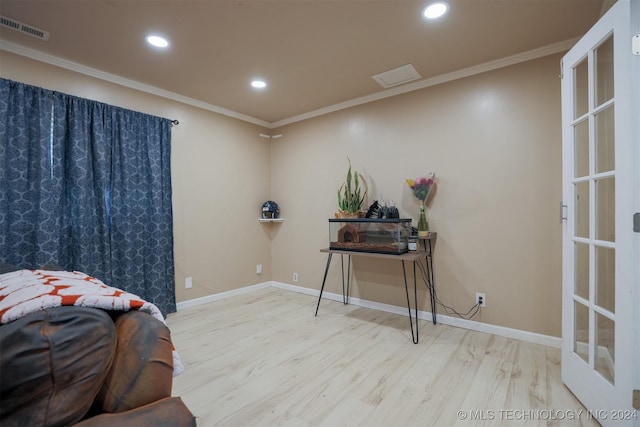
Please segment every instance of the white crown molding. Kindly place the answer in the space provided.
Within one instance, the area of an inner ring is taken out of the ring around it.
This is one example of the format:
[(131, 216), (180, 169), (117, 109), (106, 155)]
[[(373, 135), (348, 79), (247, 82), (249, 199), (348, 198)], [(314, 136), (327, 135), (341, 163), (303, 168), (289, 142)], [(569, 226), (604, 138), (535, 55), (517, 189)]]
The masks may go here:
[(569, 50), (580, 38), (574, 38), (514, 55), (434, 77), (420, 80), (415, 82), (385, 90), (376, 93), (318, 109), (275, 122), (271, 123), (270, 127), (275, 128), (345, 109), (413, 91), (455, 80), (513, 65), (551, 55)]
[[(500, 336), (552, 347), (560, 348), (562, 342), (561, 338), (520, 330), (474, 321), (437, 314), (436, 319), (438, 323), (461, 328)], [(219, 300), (265, 288), (271, 287), (317, 297), (319, 296), (319, 290), (312, 289), (275, 281), (268, 281), (262, 283), (183, 302), (177, 303), (177, 309), (179, 310)], [(358, 298), (350, 297), (348, 302), (352, 305), (400, 315), (407, 316), (407, 308)], [(323, 291), (323, 298), (343, 303), (343, 295)], [(418, 318), (423, 320), (432, 321), (432, 313), (425, 311), (418, 311)]]
[(125, 78), (73, 62), (7, 41), (0, 39), (0, 50), (3, 50), (32, 59), (83, 74), (89, 76), (143, 92), (155, 95), (182, 103), (258, 125), (267, 128), (271, 128), (271, 123), (246, 115), (214, 105), (156, 87)]
[(297, 122), (398, 95), (501, 68), (536, 59), (568, 50), (577, 42), (578, 37), (517, 54), (438, 76), (421, 80), (315, 110), (274, 122), (269, 122), (159, 88), (108, 73), (13, 43), (0, 39), (0, 50), (4, 50), (42, 62), (46, 63), (120, 85), (162, 97), (255, 124), (269, 129), (273, 129)]

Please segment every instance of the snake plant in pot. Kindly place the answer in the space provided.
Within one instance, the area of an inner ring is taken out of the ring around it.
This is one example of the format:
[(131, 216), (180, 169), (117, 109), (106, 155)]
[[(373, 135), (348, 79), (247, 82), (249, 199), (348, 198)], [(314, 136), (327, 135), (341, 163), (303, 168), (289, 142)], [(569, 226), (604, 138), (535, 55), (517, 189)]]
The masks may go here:
[(348, 157), (349, 165), (345, 182), (343, 183), (338, 191), (338, 200), (339, 212), (335, 215), (338, 217), (362, 217), (363, 215), (362, 206), (365, 200), (367, 191), (361, 187), (360, 173), (352, 170), (350, 159)]

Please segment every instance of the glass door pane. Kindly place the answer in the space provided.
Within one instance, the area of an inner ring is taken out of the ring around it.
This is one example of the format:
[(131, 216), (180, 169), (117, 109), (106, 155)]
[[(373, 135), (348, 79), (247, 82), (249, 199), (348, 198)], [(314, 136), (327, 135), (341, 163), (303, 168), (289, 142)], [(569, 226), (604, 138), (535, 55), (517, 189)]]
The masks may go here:
[(599, 306), (615, 314), (615, 250), (610, 248), (602, 247), (596, 247), (596, 282), (595, 303)]
[(577, 237), (588, 238), (590, 225), (589, 210), (590, 203), (589, 200), (589, 181), (584, 181), (575, 184), (575, 236)]
[(574, 293), (579, 296), (587, 300), (589, 299), (589, 244), (575, 243), (575, 280)]
[(595, 92), (596, 96), (596, 106), (602, 105), (605, 102), (613, 98), (614, 88), (614, 84), (613, 49), (613, 34), (612, 34), (594, 50), (595, 64), (596, 62), (595, 70), (596, 74), (595, 78), (596, 88)]
[(574, 301), (575, 308), (574, 331), (574, 352), (580, 356), (585, 362), (589, 363), (589, 342), (590, 338), (589, 327), (589, 309), (584, 305)]
[(612, 242), (615, 242), (615, 177), (601, 179), (595, 180), (596, 198), (596, 239)]
[(575, 166), (575, 178), (582, 177), (589, 175), (589, 120), (583, 120), (574, 126), (574, 144)]
[(615, 170), (614, 153), (614, 106), (610, 106), (596, 114), (595, 118), (596, 136), (595, 140), (596, 148), (596, 172), (601, 173)]
[(574, 68), (574, 76), (575, 88), (574, 92), (575, 96), (574, 103), (574, 118), (578, 118), (587, 113), (589, 109), (588, 106), (588, 66), (587, 57)]
[(595, 368), (606, 380), (612, 384), (614, 384), (615, 350), (615, 322), (603, 315), (596, 313), (596, 333), (597, 337), (596, 342), (596, 359)]

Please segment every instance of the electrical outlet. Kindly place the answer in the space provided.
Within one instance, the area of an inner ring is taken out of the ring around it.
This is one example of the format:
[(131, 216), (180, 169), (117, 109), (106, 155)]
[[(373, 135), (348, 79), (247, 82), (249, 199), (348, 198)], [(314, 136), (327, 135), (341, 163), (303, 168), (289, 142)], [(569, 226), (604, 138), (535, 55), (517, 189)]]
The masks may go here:
[(293, 280), (294, 282), (298, 282), (299, 277), (297, 272), (296, 272), (294, 273), (293, 274)]
[(188, 289), (192, 288), (192, 277), (186, 277), (185, 280), (185, 288)]
[(257, 264), (256, 267), (256, 274), (260, 275), (262, 272), (262, 264)]
[(476, 304), (480, 307), (486, 307), (486, 295), (483, 293), (476, 293)]

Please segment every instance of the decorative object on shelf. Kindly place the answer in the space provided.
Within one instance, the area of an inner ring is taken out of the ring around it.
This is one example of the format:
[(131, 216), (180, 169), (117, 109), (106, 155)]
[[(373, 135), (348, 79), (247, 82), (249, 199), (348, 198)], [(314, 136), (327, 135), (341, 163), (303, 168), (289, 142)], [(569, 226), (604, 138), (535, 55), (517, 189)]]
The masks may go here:
[(378, 218), (379, 216), (379, 212), (380, 206), (379, 202), (376, 199), (370, 206), (367, 211), (365, 215), (365, 218)]
[(420, 177), (413, 179), (407, 179), (406, 182), (412, 190), (414, 195), (420, 203), (420, 212), (418, 224), (418, 237), (425, 238), (428, 236), (428, 223), (426, 219), (425, 208), (426, 202), (435, 183), (435, 173), (431, 172), (428, 177)]
[(402, 219), (398, 218), (390, 219), (366, 218), (340, 218), (338, 219), (329, 219), (329, 248), (336, 250), (393, 254), (402, 254), (407, 252), (407, 245), (411, 229), (411, 218)]
[(338, 242), (347, 243), (362, 243), (366, 242), (366, 234), (365, 230), (361, 229), (358, 224), (347, 224), (338, 229)]
[[(399, 218), (399, 212), (395, 205), (395, 203), (393, 200), (389, 203), (385, 200), (379, 208), (377, 217), (381, 219), (388, 219)], [(382, 196), (379, 198), (382, 199)]]
[(338, 191), (338, 202), (339, 210), (336, 214), (336, 218), (345, 218), (350, 217), (361, 218), (364, 214), (361, 209), (366, 197), (367, 192), (366, 188), (362, 194), (360, 174), (355, 170), (352, 174), (352, 169), (350, 160), (348, 157), (349, 165), (346, 177), (346, 181), (343, 183)]
[(394, 201), (391, 201), (389, 206), (387, 208), (386, 214), (386, 218), (399, 218), (399, 212), (396, 206)]
[(380, 206), (380, 207), (378, 211), (378, 218), (382, 219), (387, 218), (387, 211), (388, 209), (386, 201), (384, 201)]
[(279, 208), (277, 203), (273, 201), (270, 200), (263, 203), (262, 208), (262, 219), (277, 219), (279, 216)]
[(426, 219), (424, 203), (420, 203), (420, 211), (418, 223), (418, 237), (421, 238), (427, 237), (429, 232), (428, 227), (428, 223)]

